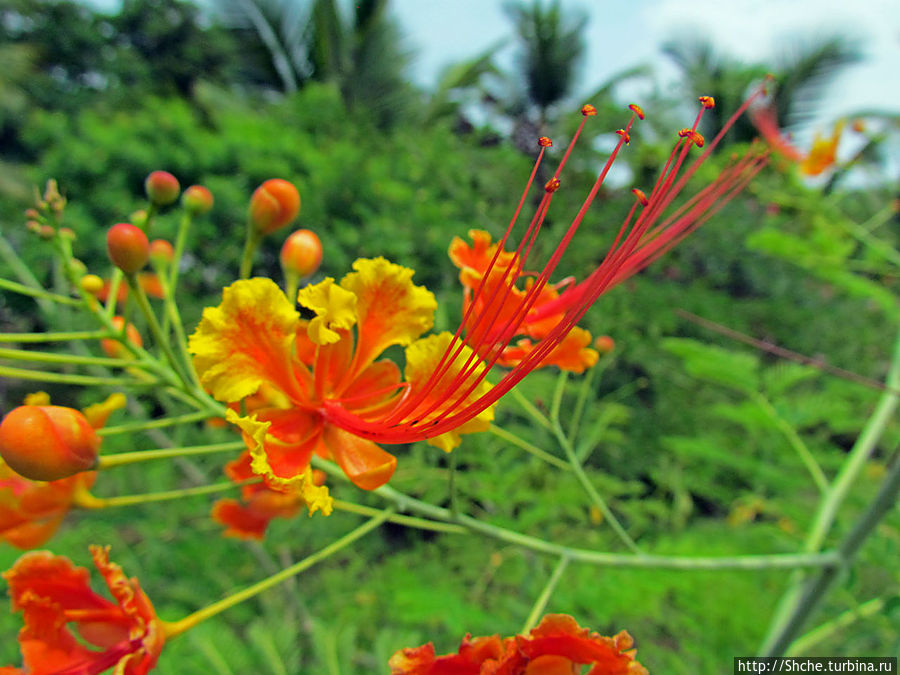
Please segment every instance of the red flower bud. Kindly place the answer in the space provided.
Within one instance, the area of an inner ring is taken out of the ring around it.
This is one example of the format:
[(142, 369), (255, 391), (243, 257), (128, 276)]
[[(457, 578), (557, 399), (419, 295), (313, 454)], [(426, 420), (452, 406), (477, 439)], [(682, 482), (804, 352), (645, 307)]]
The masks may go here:
[(149, 258), (150, 248), (147, 237), (141, 229), (129, 223), (119, 223), (110, 228), (107, 234), (107, 245), (109, 256), (113, 263), (126, 274), (133, 274), (145, 266)]
[(252, 225), (262, 234), (268, 234), (289, 224), (297, 217), (300, 209), (300, 196), (296, 188), (290, 182), (280, 179), (271, 179), (266, 181), (256, 189), (251, 197), (249, 209), (249, 218)]
[(594, 342), (595, 349), (602, 355), (608, 354), (614, 350), (615, 346), (614, 340), (608, 335), (597, 336)]
[(174, 249), (171, 243), (163, 239), (156, 239), (150, 242), (149, 254), (152, 259), (156, 260), (160, 260), (164, 262), (171, 262), (174, 257)]
[(321, 263), (323, 254), (321, 242), (315, 233), (307, 229), (302, 229), (294, 232), (286, 239), (280, 253), (281, 264), (286, 272), (291, 272), (301, 277), (309, 276), (316, 271)]
[(158, 206), (162, 206), (170, 204), (177, 200), (180, 190), (180, 186), (176, 177), (170, 173), (165, 171), (154, 171), (148, 175), (145, 181), (145, 192), (152, 203)]
[(42, 481), (59, 480), (90, 469), (96, 464), (100, 440), (82, 413), (69, 407), (24, 405), (14, 409), (0, 422), (0, 455), (11, 469), (25, 478)]
[(207, 213), (212, 209), (214, 201), (213, 195), (206, 187), (199, 185), (192, 185), (183, 192), (181, 201), (184, 208), (193, 215), (203, 215)]
[[(122, 332), (124, 326), (126, 340), (136, 346), (141, 347), (143, 343), (140, 333), (132, 323), (125, 324), (125, 319), (121, 316), (115, 316), (112, 320), (112, 324), (116, 331)], [(101, 348), (106, 355), (111, 358), (131, 358), (132, 354), (124, 347), (120, 341), (112, 338), (105, 338), (100, 341)]]

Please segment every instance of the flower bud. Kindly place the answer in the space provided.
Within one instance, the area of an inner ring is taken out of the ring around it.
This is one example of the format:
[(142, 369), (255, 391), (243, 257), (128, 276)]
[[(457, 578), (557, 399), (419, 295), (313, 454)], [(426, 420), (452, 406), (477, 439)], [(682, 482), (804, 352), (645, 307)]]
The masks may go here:
[(148, 175), (145, 181), (145, 191), (150, 201), (157, 206), (162, 206), (170, 204), (177, 200), (180, 190), (180, 186), (178, 180), (171, 173), (164, 171), (154, 171)]
[(249, 209), (249, 218), (252, 226), (256, 228), (261, 234), (268, 234), (287, 225), (295, 219), (299, 213), (301, 200), (297, 189), (288, 181), (280, 179), (271, 179), (266, 181), (256, 189), (251, 197)]
[(294, 232), (287, 238), (281, 250), (280, 257), (281, 264), (286, 273), (293, 273), (300, 277), (305, 277), (314, 273), (321, 263), (323, 253), (321, 242), (315, 233), (307, 229), (302, 229)]
[(113, 263), (126, 274), (133, 274), (145, 266), (149, 258), (150, 248), (147, 237), (141, 229), (129, 223), (119, 223), (110, 228), (107, 233), (107, 245), (109, 256)]
[[(114, 316), (111, 322), (115, 330), (121, 333), (124, 326), (125, 336), (126, 340), (137, 347), (142, 347), (143, 343), (140, 333), (134, 325), (130, 323), (125, 324), (125, 319), (121, 316)], [(131, 358), (132, 354), (124, 347), (120, 341), (112, 338), (105, 338), (100, 341), (101, 348), (106, 355), (111, 358)]]
[(102, 292), (104, 284), (103, 280), (99, 276), (92, 274), (87, 274), (80, 279), (80, 287), (84, 292), (96, 297)]
[(140, 209), (133, 212), (129, 216), (129, 222), (142, 229), (146, 229), (148, 222), (148, 212), (144, 209)]
[(212, 209), (214, 201), (213, 195), (206, 187), (199, 185), (192, 185), (183, 192), (181, 200), (182, 205), (191, 215), (203, 215), (207, 213)]
[(171, 243), (163, 239), (156, 239), (150, 242), (149, 254), (152, 259), (159, 262), (168, 263), (172, 261), (174, 257), (174, 249)]
[(100, 440), (82, 413), (72, 408), (48, 405), (44, 406), (26, 405), (13, 409), (0, 424), (0, 456), (13, 471), (31, 480), (48, 481), (59, 480), (90, 469), (96, 464)]
[(600, 355), (604, 355), (613, 351), (615, 347), (614, 339), (607, 335), (597, 336), (594, 342), (594, 347)]

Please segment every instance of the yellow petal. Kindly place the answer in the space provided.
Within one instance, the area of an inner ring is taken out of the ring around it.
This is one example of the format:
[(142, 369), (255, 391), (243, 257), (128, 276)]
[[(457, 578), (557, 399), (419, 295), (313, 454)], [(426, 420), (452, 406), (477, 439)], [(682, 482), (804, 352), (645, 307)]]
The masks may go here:
[(236, 282), (223, 290), (223, 301), (219, 306), (205, 309), (200, 323), (189, 341), (189, 349), (194, 355), (194, 365), (203, 385), (219, 400), (227, 402), (238, 401), (256, 392), (263, 383), (268, 382), (289, 395), (296, 390), (292, 365), (292, 348), (299, 316), (277, 285), (269, 279), (256, 278)]
[(298, 300), (300, 304), (316, 312), (316, 317), (310, 321), (307, 329), (310, 340), (318, 345), (323, 345), (337, 342), (341, 337), (337, 330), (342, 329), (349, 330), (357, 321), (357, 299), (354, 294), (335, 284), (333, 278), (328, 277), (318, 284), (307, 286), (299, 291)]
[(433, 317), (437, 306), (434, 295), (424, 287), (412, 283), (413, 270), (390, 262), (380, 257), (373, 259), (357, 259), (352, 266), (355, 271), (343, 277), (340, 286), (356, 296), (358, 317), (357, 336), (356, 372), (370, 364), (380, 354), (391, 345), (408, 345), (433, 326)]
[(333, 501), (326, 486), (315, 486), (312, 470), (308, 465), (304, 471), (293, 477), (286, 478), (275, 475), (268, 461), (265, 451), (265, 441), (270, 422), (260, 422), (255, 414), (248, 417), (242, 417), (229, 408), (226, 412), (226, 420), (241, 428), (251, 456), (251, 470), (258, 475), (264, 477), (270, 486), (296, 489), (307, 506), (311, 515), (317, 510), (321, 510), (324, 516), (330, 515), (333, 508)]
[[(483, 372), (485, 367), (478, 359), (474, 361), (477, 365), (467, 377), (462, 385), (454, 384), (454, 380), (469, 360), (473, 350), (464, 345), (452, 363), (449, 358), (440, 368), (443, 373), (419, 406), (409, 415), (408, 419), (421, 419), (415, 410), (425, 411), (437, 402), (435, 410), (427, 415), (426, 420), (448, 409), (461, 410), (489, 392), (491, 385), (484, 379), (462, 400), (458, 400), (474, 379)], [(405, 378), (410, 387), (410, 395), (414, 396), (425, 387), (431, 377), (438, 369), (444, 355), (450, 346), (453, 338), (452, 334), (445, 332), (418, 340), (406, 348), (406, 361)], [(429, 443), (448, 452), (460, 444), (462, 434), (486, 431), (494, 417), (493, 405), (451, 431), (429, 439)], [(454, 353), (459, 345), (458, 340), (450, 353)]]
[(43, 406), (50, 405), (50, 397), (48, 393), (41, 391), (40, 391), (27, 394), (24, 399), (24, 405)]
[(83, 413), (92, 428), (99, 429), (105, 425), (110, 414), (116, 410), (124, 408), (127, 402), (124, 394), (118, 392), (109, 396), (104, 402), (91, 405), (84, 409)]

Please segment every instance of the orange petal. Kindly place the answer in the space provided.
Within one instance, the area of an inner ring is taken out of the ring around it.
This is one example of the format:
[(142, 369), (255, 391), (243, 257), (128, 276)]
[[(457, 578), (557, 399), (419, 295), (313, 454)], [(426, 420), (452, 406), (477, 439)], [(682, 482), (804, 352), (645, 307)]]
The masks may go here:
[(373, 442), (359, 437), (331, 425), (325, 425), (323, 440), (337, 463), (354, 484), (364, 490), (373, 490), (385, 484), (393, 474), (396, 467), (396, 457), (385, 451)]
[[(576, 326), (569, 333), (536, 367), (556, 366), (563, 370), (576, 373), (581, 373), (596, 364), (600, 354), (595, 350), (587, 346), (591, 344), (592, 338), (588, 331)], [(529, 339), (518, 340), (517, 346), (506, 348), (498, 362), (502, 366), (513, 367), (519, 363), (536, 348), (539, 343), (533, 343)]]

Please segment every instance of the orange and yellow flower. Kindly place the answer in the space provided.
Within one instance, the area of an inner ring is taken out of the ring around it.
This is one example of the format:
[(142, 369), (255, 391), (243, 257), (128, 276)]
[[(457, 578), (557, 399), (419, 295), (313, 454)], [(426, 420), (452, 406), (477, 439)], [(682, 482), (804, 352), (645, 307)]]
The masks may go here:
[[(96, 479), (96, 471), (84, 471), (63, 479), (46, 482), (28, 479), (14, 472), (0, 458), (0, 540), (20, 549), (29, 549), (43, 544), (54, 534), (79, 495), (89, 489)], [(93, 429), (103, 428), (110, 413), (126, 404), (122, 394), (113, 394), (105, 402), (87, 407), (82, 413)], [(46, 394), (38, 393), (26, 397), (26, 405), (49, 405), (49, 398)]]
[[(165, 641), (164, 627), (136, 579), (127, 579), (119, 566), (109, 561), (108, 548), (93, 546), (91, 552), (95, 565), (102, 575), (115, 602), (110, 601), (90, 589), (88, 569), (76, 567), (66, 558), (44, 551), (25, 553), (3, 577), (8, 582), (13, 611), (23, 611), (24, 625), (18, 636), (24, 664), (22, 668), (8, 667), (0, 668), (0, 675), (51, 675), (65, 673), (96, 675), (114, 667), (114, 675), (145, 675), (154, 667)], [(78, 635), (72, 633), (68, 625), (73, 623)]]
[[(448, 451), (460, 443), (460, 434), (486, 430), (494, 414), (488, 405), (465, 423), (429, 435), (424, 429), (434, 420), (440, 420), (449, 406), (473, 403), (490, 388), (483, 381), (460, 395), (450, 387), (462, 368), (483, 372), (470, 350), (463, 349), (450, 360), (445, 353), (453, 337), (448, 334), (419, 337), (431, 328), (436, 304), (433, 294), (412, 282), (413, 271), (380, 258), (356, 260), (353, 271), (337, 283), (331, 277), (299, 291), (298, 302), (316, 315), (310, 320), (301, 319), (293, 304), (271, 280), (260, 278), (238, 281), (225, 289), (221, 305), (207, 309), (189, 344), (201, 382), (219, 401), (242, 405), (247, 414), (242, 416), (230, 408), (227, 418), (242, 429), (250, 453), (252, 471), (265, 477), (271, 487), (298, 489), (311, 510), (331, 510), (327, 488), (314, 485), (310, 463), (314, 453), (335, 461), (358, 488), (373, 489), (390, 480), (397, 459), (374, 442), (401, 442), (428, 437), (431, 443)], [(416, 432), (396, 441), (387, 422), (397, 413), (412, 391), (424, 394), (413, 409), (402, 412), (398, 422), (417, 427)], [(406, 347), (404, 376), (394, 361), (378, 358), (391, 346)], [(363, 431), (352, 427), (353, 420), (371, 426)]]
[(497, 635), (472, 639), (469, 635), (464, 638), (457, 653), (437, 656), (432, 643), (397, 651), (389, 661), (392, 675), (524, 675), (569, 675), (581, 671), (581, 666), (590, 665), (589, 675), (646, 675), (647, 671), (636, 661), (632, 638), (625, 630), (610, 639), (580, 627), (570, 615), (552, 614), (544, 617), (540, 624), (526, 636), (516, 636), (502, 639)]

